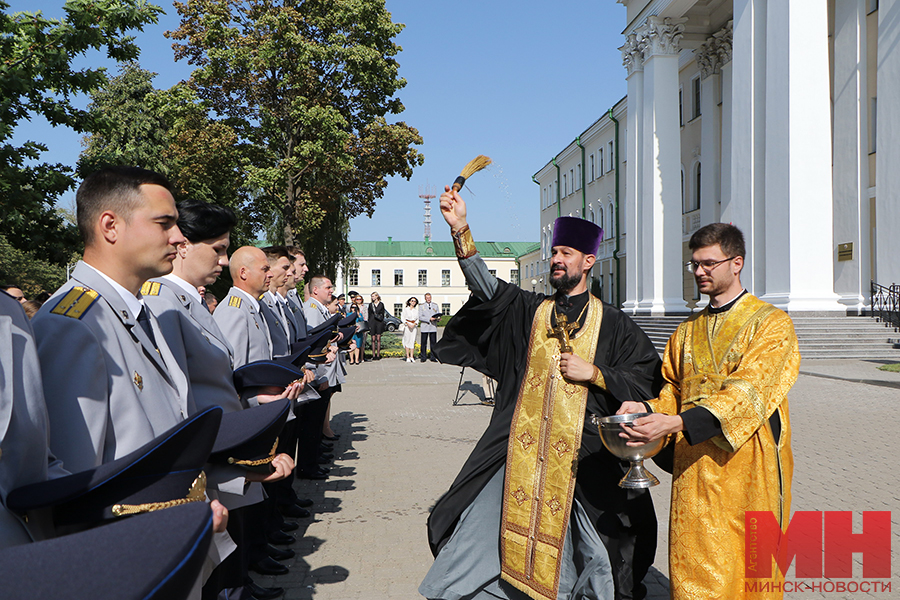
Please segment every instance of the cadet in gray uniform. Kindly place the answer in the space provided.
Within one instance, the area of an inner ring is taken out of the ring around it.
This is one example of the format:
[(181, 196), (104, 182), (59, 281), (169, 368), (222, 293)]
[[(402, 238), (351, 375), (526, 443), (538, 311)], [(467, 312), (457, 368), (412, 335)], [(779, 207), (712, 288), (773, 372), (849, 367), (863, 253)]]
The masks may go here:
[(284, 357), (290, 355), (290, 346), (293, 341), (288, 322), (281, 306), (275, 296), (276, 290), (285, 284), (291, 265), (290, 257), (284, 247), (273, 246), (262, 249), (266, 255), (272, 275), (268, 288), (260, 299), (260, 311), (267, 324), (272, 344), (274, 357)]
[(287, 249), (290, 255), (294, 258), (295, 282), (291, 285), (286, 294), (289, 306), (292, 310), (296, 318), (298, 325), (297, 340), (304, 340), (307, 336), (308, 327), (306, 319), (304, 307), (296, 288), (297, 283), (302, 285), (308, 269), (306, 258), (302, 250), (293, 246), (288, 246)]
[(233, 283), (228, 295), (219, 305), (213, 315), (215, 321), (234, 351), (234, 369), (258, 360), (271, 360), (273, 356), (273, 349), (267, 325), (260, 313), (259, 297), (268, 289), (269, 282), (272, 276), (268, 262), (262, 250), (252, 246), (244, 246), (236, 250), (230, 260), (229, 267)]
[(171, 271), (176, 245), (184, 240), (176, 224), (177, 214), (168, 183), (162, 176), (141, 169), (111, 168), (94, 173), (80, 186), (77, 196), (79, 228), (85, 241), (84, 261), (77, 264), (71, 278), (45, 303), (33, 321), (51, 427), (50, 448), (71, 472), (83, 471), (126, 455), (176, 425), (190, 413), (187, 379), (171, 353), (154, 315), (144, 306), (138, 292), (145, 280)]
[(48, 514), (38, 518), (31, 514), (27, 522), (5, 508), (7, 494), (15, 488), (68, 474), (61, 462), (53, 458), (48, 452), (48, 417), (44, 399), (39, 365), (31, 325), (19, 301), (0, 290), (0, 549), (50, 537), (53, 529)]

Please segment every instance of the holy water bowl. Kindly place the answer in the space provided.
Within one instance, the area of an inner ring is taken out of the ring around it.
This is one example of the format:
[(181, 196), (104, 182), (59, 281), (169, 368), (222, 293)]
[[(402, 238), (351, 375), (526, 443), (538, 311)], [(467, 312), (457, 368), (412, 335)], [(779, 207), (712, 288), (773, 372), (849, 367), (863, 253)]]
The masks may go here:
[(630, 462), (630, 469), (623, 479), (619, 483), (620, 487), (632, 489), (648, 488), (659, 484), (659, 480), (643, 466), (643, 460), (654, 456), (660, 452), (665, 445), (666, 437), (638, 446), (627, 446), (628, 440), (619, 436), (635, 420), (649, 415), (651, 413), (634, 413), (604, 417), (591, 415), (591, 422), (598, 426), (601, 439), (605, 447), (616, 457)]

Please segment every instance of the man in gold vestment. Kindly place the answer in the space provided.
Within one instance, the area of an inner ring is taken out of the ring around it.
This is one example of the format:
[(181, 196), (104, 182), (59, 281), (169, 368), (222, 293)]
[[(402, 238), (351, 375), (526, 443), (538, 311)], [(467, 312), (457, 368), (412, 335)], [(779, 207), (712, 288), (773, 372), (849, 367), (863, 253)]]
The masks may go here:
[(699, 229), (689, 241), (693, 259), (687, 263), (702, 293), (709, 295), (709, 306), (680, 325), (668, 342), (663, 361), (664, 386), (657, 400), (624, 403), (619, 413), (645, 412), (648, 406), (654, 414), (637, 420), (632, 432), (624, 435), (632, 446), (672, 434), (674, 438), (674, 467), (670, 519), (669, 554), (671, 598), (684, 600), (758, 598), (780, 598), (782, 593), (760, 583), (780, 583), (750, 579), (751, 573), (745, 573), (744, 539), (746, 511), (771, 511), (782, 527), (789, 521), (793, 462), (787, 393), (797, 379), (800, 360), (797, 339), (789, 316), (745, 291), (739, 281), (745, 253), (743, 235), (735, 226), (716, 222)]

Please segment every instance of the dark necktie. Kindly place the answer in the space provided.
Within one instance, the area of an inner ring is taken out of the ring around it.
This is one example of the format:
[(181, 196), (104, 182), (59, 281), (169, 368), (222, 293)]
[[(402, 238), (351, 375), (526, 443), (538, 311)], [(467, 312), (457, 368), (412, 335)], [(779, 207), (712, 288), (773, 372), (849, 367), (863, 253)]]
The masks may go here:
[(154, 347), (158, 352), (158, 346), (156, 342), (152, 327), (147, 310), (143, 307), (142, 307), (137, 317), (137, 321), (145, 332)]

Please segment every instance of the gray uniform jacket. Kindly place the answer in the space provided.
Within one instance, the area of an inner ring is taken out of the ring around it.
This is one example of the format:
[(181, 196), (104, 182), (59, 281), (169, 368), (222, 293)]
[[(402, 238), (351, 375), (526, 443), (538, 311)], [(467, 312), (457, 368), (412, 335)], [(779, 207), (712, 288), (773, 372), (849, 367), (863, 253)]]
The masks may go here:
[(291, 344), (305, 338), (306, 334), (305, 329), (305, 321), (304, 321), (302, 338), (300, 332), (300, 326), (293, 308), (292, 308), (290, 303), (281, 297), (276, 298), (284, 313), (288, 323), (290, 333), (289, 337)]
[[(325, 322), (330, 315), (325, 307), (314, 298), (310, 298), (304, 305), (308, 326), (312, 329)], [(316, 378), (327, 377), (329, 387), (333, 387), (342, 383), (341, 378), (339, 374), (340, 368), (339, 360), (335, 359), (331, 364), (321, 364), (316, 367)]]
[(260, 298), (260, 312), (268, 328), (269, 336), (272, 343), (272, 347), (273, 357), (283, 357), (290, 355), (290, 345), (291, 341), (288, 337), (289, 326), (281, 317), (276, 299), (268, 292)]
[(164, 335), (151, 311), (146, 307), (159, 351), (154, 346), (117, 291), (91, 267), (79, 261), (70, 279), (45, 303), (32, 322), (34, 329), (50, 423), (50, 448), (72, 473), (88, 469), (124, 456), (171, 428), (193, 412), (186, 378), (166, 344)]
[(66, 475), (61, 462), (54, 459), (48, 450), (48, 429), (49, 419), (44, 401), (40, 368), (31, 325), (20, 304), (5, 293), (0, 292), (0, 549), (48, 537), (53, 531), (49, 513), (29, 515), (28, 524), (4, 507), (9, 492), (18, 487)]
[(213, 315), (214, 320), (234, 352), (234, 365), (235, 369), (251, 362), (262, 360), (269, 360), (273, 358), (272, 342), (269, 337), (269, 330), (265, 321), (243, 294), (233, 287), (226, 298), (220, 302)]
[(437, 304), (433, 302), (423, 302), (418, 309), (420, 325), (420, 332), (423, 333), (437, 332), (437, 326), (429, 319), (435, 314), (439, 314), (440, 312)]
[(307, 336), (308, 326), (304, 307), (295, 288), (288, 291), (287, 295), (288, 305), (291, 309), (295, 317), (298, 327), (297, 336), (298, 340), (304, 340)]
[[(169, 346), (178, 363), (183, 367), (190, 383), (191, 394), (197, 410), (201, 411), (215, 405), (220, 406), (227, 412), (234, 412), (250, 407), (241, 401), (233, 383), (232, 350), (207, 308), (174, 282), (165, 278), (157, 278), (144, 283), (142, 291), (145, 304), (150, 306), (157, 318)], [(209, 487), (207, 491), (210, 497), (218, 498), (227, 508), (232, 509), (262, 501), (261, 485), (255, 484), (245, 487), (245, 473), (241, 468), (217, 465), (206, 468)]]

